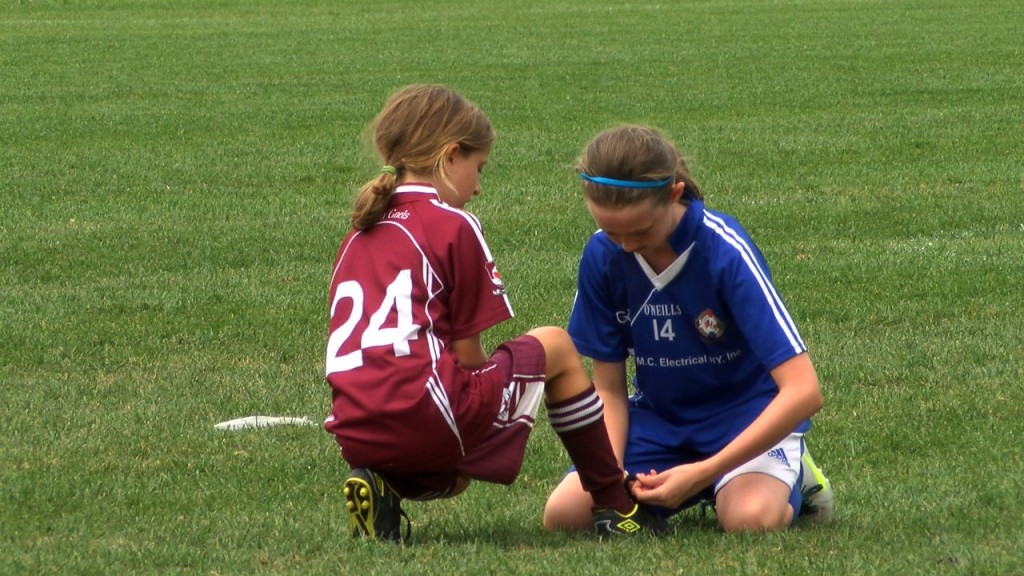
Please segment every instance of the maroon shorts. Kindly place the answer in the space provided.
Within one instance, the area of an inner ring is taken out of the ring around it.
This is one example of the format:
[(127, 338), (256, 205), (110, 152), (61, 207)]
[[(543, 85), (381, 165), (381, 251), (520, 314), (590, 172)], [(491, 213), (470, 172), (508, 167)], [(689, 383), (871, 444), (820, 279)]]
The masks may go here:
[(481, 375), (493, 371), (500, 373), (503, 378), (483, 378), (491, 383), (488, 392), (500, 400), (497, 412), (490, 415), (492, 425), (475, 438), (466, 438), (466, 452), (461, 461), (449, 470), (420, 473), (409, 473), (386, 470), (381, 471), (399, 494), (405, 498), (427, 500), (446, 496), (450, 494), (459, 476), (493, 483), (511, 484), (519, 474), (528, 438), (544, 395), (546, 364), (545, 349), (534, 336), (525, 335), (502, 344), (493, 352), (488, 363), (473, 372)]

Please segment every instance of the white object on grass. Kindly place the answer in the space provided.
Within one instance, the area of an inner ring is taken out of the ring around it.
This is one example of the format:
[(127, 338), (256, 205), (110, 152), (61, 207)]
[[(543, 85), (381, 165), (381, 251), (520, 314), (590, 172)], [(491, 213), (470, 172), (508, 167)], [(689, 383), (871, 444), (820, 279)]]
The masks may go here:
[(317, 426), (318, 424), (306, 417), (282, 417), (274, 416), (254, 415), (230, 420), (216, 424), (214, 429), (223, 430), (236, 430), (262, 428), (283, 425)]

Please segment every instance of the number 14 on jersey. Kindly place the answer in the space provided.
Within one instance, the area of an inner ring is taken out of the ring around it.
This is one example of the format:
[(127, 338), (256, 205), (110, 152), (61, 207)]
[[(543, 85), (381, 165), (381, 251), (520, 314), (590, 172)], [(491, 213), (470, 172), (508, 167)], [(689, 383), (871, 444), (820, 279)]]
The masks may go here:
[(672, 319), (670, 318), (664, 320), (659, 328), (659, 323), (657, 318), (653, 318), (652, 321), (654, 333), (654, 338), (656, 341), (665, 340), (674, 341), (676, 334), (674, 328)]

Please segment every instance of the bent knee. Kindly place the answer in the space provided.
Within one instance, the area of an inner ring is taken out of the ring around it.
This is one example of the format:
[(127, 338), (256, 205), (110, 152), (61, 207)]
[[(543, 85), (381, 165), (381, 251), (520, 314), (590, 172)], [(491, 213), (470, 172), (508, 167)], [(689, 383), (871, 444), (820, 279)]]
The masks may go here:
[(543, 516), (543, 528), (549, 531), (564, 530), (568, 531), (593, 529), (593, 518), (591, 510), (593, 502), (588, 493), (584, 492), (577, 476), (571, 472), (554, 491), (549, 497), (545, 505)]
[(542, 520), (543, 528), (548, 531), (555, 531), (560, 529), (563, 524), (564, 511), (557, 503), (553, 503), (552, 499), (549, 499), (544, 508)]
[(723, 510), (719, 509), (718, 514), (719, 522), (722, 529), (729, 533), (748, 532), (769, 532), (787, 529), (793, 517), (788, 505), (781, 509), (773, 504), (755, 501), (749, 501), (740, 505), (733, 505)]
[(549, 499), (545, 507), (543, 517), (543, 528), (548, 531), (568, 531), (587, 530), (593, 528), (593, 517), (589, 507), (574, 506), (566, 502)]
[(553, 354), (559, 356), (565, 355), (569, 353), (575, 353), (575, 347), (570, 336), (566, 330), (560, 327), (552, 326), (545, 326), (543, 327), (535, 328), (527, 333), (539, 340), (549, 355)]

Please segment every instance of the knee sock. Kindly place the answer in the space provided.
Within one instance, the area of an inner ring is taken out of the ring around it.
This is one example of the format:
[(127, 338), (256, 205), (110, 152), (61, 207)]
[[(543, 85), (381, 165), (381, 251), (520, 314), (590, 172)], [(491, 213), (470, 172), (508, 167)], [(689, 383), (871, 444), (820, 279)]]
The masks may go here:
[(603, 404), (592, 385), (587, 391), (563, 401), (546, 405), (550, 423), (563, 444), (576, 467), (583, 487), (592, 497), (595, 508), (612, 508), (623, 513), (631, 512), (634, 505), (624, 486), (623, 472), (618, 465), (613, 452), (603, 418)]

